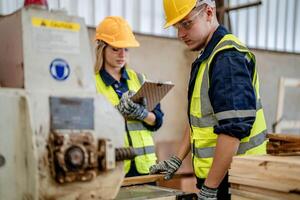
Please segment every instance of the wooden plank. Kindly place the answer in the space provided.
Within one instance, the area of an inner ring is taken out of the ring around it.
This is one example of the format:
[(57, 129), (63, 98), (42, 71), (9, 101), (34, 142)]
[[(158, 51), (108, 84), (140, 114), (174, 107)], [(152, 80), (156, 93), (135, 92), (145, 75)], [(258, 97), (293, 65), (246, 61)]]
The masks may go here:
[(243, 177), (229, 176), (229, 182), (232, 183), (246, 185), (256, 187), (273, 190), (283, 192), (290, 193), (288, 192), (300, 191), (299, 185), (297, 186), (296, 184), (296, 186), (288, 184), (279, 180), (273, 181), (275, 180), (269, 181), (260, 180), (256, 179), (252, 179)]
[(269, 138), (269, 140), (274, 141), (272, 140), (279, 141), (294, 142), (300, 142), (300, 136), (288, 134), (267, 134), (267, 138)]
[[(274, 154), (277, 156), (300, 156), (300, 152), (280, 152), (278, 153)], [(271, 154), (273, 155), (272, 152)]]
[[(238, 190), (234, 189), (230, 189), (230, 190), (232, 194), (232, 196), (235, 196), (231, 199), (235, 200), (233, 199), (241, 200), (239, 199), (252, 200), (284, 200), (278, 197), (272, 197), (257, 193), (254, 193), (246, 191)], [(283, 199), (285, 200), (287, 199)]]
[[(160, 180), (164, 180), (164, 174), (155, 174), (153, 175), (146, 175), (142, 176), (130, 177), (125, 178), (122, 184), (122, 186), (126, 186), (139, 184), (143, 184), (151, 182), (155, 182)], [(193, 173), (182, 173), (178, 174), (175, 174), (173, 177), (173, 179), (180, 178), (192, 177), (194, 176)]]
[(232, 194), (231, 196), (231, 200), (254, 200), (251, 198), (243, 197), (236, 194)]
[(258, 200), (262, 199), (267, 200), (300, 200), (300, 156), (278, 156), (264, 155), (262, 156), (238, 156), (234, 157), (229, 172), (229, 181), (231, 184), (232, 194), (235, 199)]
[[(238, 184), (231, 184), (230, 192), (232, 189), (242, 191), (250, 192), (252, 193), (264, 195), (266, 197), (273, 197), (278, 198), (284, 200), (299, 200), (300, 198), (300, 194), (286, 193), (275, 191), (273, 190), (263, 189), (256, 187), (247, 186)], [(264, 197), (263, 199), (265, 199)]]
[(233, 163), (238, 161), (247, 162), (247, 161), (251, 163), (253, 162), (258, 163), (261, 165), (263, 165), (269, 163), (277, 163), (288, 164), (292, 166), (299, 166), (300, 168), (300, 156), (281, 156), (265, 155), (247, 155), (245, 156), (234, 156), (233, 159)]
[[(250, 178), (254, 178), (264, 180), (262, 179), (272, 180), (276, 180), (280, 179), (282, 181), (292, 181), (299, 182), (300, 184), (300, 169), (284, 167), (272, 167), (268, 166), (268, 168), (264, 168), (264, 167), (257, 168), (244, 164), (236, 165), (234, 164), (229, 171), (229, 175), (237, 176), (241, 177)], [(288, 170), (288, 173), (285, 172)]]

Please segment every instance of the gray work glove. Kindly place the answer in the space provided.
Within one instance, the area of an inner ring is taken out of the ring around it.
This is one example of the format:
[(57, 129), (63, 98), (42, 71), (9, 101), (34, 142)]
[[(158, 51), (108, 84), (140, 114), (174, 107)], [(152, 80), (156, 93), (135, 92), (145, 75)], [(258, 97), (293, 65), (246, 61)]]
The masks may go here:
[(198, 200), (217, 200), (217, 195), (218, 189), (216, 188), (210, 188), (206, 186), (203, 184), (200, 191), (198, 195)]
[(129, 119), (141, 120), (142, 121), (147, 117), (149, 112), (148, 111), (145, 106), (142, 105), (137, 103), (133, 103), (133, 104), (130, 111), (128, 113), (126, 117)]
[(172, 178), (175, 173), (180, 167), (182, 163), (182, 162), (177, 156), (173, 156), (168, 160), (166, 160), (162, 161), (155, 165), (153, 165), (149, 168), (150, 174), (160, 173), (161, 172), (166, 174), (164, 177), (165, 180), (168, 180)]
[(128, 92), (123, 94), (120, 100), (120, 102), (116, 107), (125, 118), (130, 119), (139, 120), (143, 120), (147, 117), (149, 112), (148, 111), (146, 108), (146, 105), (143, 104), (147, 101), (143, 100), (141, 103), (141, 104), (133, 102), (130, 98), (134, 95), (134, 92), (130, 91)]
[(134, 106), (134, 101), (133, 103), (131, 99), (130, 99), (134, 94), (135, 93), (131, 91), (127, 91), (129, 92), (124, 93), (121, 98), (119, 104), (115, 106), (118, 111), (125, 117), (126, 116), (133, 111), (130, 110), (132, 110)]

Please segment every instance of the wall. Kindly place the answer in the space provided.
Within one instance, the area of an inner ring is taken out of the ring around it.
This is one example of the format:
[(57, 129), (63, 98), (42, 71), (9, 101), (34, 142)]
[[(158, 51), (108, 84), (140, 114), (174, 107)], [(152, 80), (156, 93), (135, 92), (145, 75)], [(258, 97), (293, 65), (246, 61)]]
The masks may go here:
[[(187, 121), (186, 113), (187, 105), (187, 88), (190, 69), (190, 65), (197, 55), (196, 53), (189, 52), (182, 43), (175, 39), (150, 36), (136, 34), (137, 38), (141, 45), (139, 48), (130, 49), (130, 59), (129, 63), (131, 67), (137, 71), (145, 73), (150, 80), (170, 80), (176, 85), (165, 98), (161, 102), (163, 110), (165, 114), (165, 119), (163, 127), (156, 133), (155, 138), (157, 142), (176, 140), (180, 140), (184, 127), (184, 125)], [(300, 78), (300, 55), (292, 54), (270, 52), (258, 50), (254, 50), (259, 68), (259, 72), (261, 84), (261, 94), (269, 132), (272, 132), (272, 125), (275, 121), (276, 117), (277, 101), (279, 80), (280, 76)], [(284, 116), (288, 119), (300, 119), (300, 91), (295, 89), (286, 96)], [(94, 30), (90, 29), (90, 34), (93, 38)]]
[[(254, 50), (258, 64), (259, 70), (261, 89), (262, 102), (265, 110), (265, 113), (268, 125), (268, 130), (272, 132), (272, 124), (276, 121), (277, 103), (280, 76), (281, 77), (295, 78), (300, 79), (300, 55), (294, 54), (283, 53), (263, 51), (259, 50)], [(300, 120), (300, 87), (296, 88), (286, 88), (286, 92), (285, 96), (283, 118), (290, 120)], [(300, 134), (300, 129), (296, 130), (283, 130), (284, 132), (288, 132)]]

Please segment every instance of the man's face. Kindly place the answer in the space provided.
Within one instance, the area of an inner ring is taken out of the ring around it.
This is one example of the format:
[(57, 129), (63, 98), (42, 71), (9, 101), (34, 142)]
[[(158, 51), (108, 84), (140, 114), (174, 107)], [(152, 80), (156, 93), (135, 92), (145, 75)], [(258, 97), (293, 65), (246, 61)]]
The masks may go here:
[(210, 25), (211, 21), (206, 12), (206, 6), (205, 6), (199, 10), (195, 9), (190, 12), (185, 18), (173, 26), (177, 28), (178, 32), (178, 38), (184, 42), (190, 50), (195, 51), (196, 51), (200, 50), (204, 48), (210, 32)]

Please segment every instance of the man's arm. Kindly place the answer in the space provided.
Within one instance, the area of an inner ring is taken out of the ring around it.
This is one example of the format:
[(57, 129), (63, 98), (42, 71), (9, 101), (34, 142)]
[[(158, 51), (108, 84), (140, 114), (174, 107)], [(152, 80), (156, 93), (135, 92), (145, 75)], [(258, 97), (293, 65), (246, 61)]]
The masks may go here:
[(183, 138), (181, 140), (182, 142), (178, 151), (176, 155), (177, 155), (177, 156), (180, 160), (184, 160), (184, 159), (187, 155), (189, 152), (191, 148), (190, 137), (190, 128), (188, 124), (187, 124), (185, 128)]
[(217, 188), (222, 181), (228, 170), (230, 166), (233, 157), (236, 153), (238, 149), (240, 143), (239, 139), (223, 134), (219, 134), (215, 151), (215, 154), (213, 160), (212, 166), (204, 183), (204, 185), (210, 188)]

